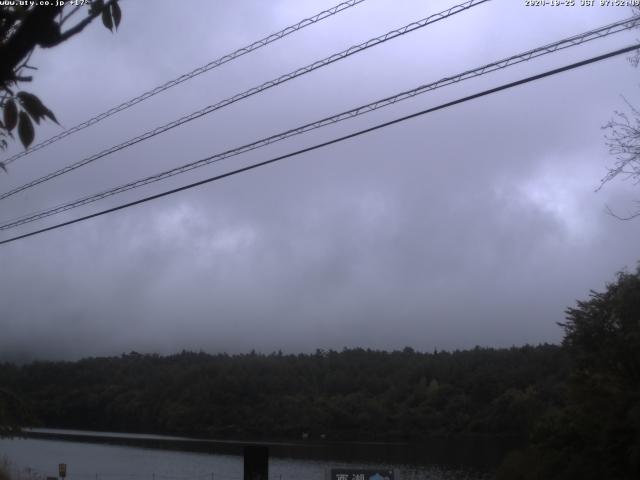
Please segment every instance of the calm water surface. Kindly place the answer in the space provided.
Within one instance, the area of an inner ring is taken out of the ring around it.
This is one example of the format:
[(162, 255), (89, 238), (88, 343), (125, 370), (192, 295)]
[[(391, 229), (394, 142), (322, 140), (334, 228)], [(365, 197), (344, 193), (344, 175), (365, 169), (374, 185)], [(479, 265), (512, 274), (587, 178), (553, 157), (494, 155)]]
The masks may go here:
[[(56, 476), (58, 463), (67, 463), (68, 480), (242, 480), (242, 443), (203, 440), (153, 435), (132, 435), (103, 432), (87, 432), (37, 429), (35, 434), (50, 438), (24, 438), (0, 439), (0, 458), (5, 457), (10, 463), (10, 468), (18, 480), (25, 480), (30, 472), (32, 477)], [(491, 478), (491, 470), (508, 448), (503, 442), (513, 445), (513, 441), (507, 440), (469, 439), (442, 440), (420, 445), (407, 444), (335, 443), (316, 444), (308, 442), (268, 442), (270, 452), (269, 475), (271, 480), (324, 480), (327, 469), (340, 467), (353, 468), (395, 468), (396, 478), (411, 480), (475, 480)]]

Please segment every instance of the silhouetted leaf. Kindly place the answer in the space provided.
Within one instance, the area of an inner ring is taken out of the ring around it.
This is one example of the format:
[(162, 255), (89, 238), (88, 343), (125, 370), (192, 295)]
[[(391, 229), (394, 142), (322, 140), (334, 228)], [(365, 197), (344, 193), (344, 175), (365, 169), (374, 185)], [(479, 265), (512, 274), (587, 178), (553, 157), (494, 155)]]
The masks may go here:
[(0, 169), (1, 167), (3, 171), (4, 169), (4, 172), (8, 174), (8, 171), (4, 163), (5, 162), (0, 162)]
[(105, 27), (111, 31), (113, 31), (113, 22), (110, 9), (106, 8), (102, 11), (102, 21)]
[(35, 95), (25, 92), (19, 92), (17, 96), (21, 104), (24, 109), (38, 125), (40, 120), (44, 116), (43, 111), (44, 106), (40, 100)]
[(59, 123), (53, 112), (46, 107), (44, 107), (45, 111), (44, 110), (44, 115), (54, 122), (59, 125)]
[(99, 13), (104, 7), (104, 1), (102, 0), (95, 0), (90, 4), (89, 13), (91, 15), (95, 15)]
[(122, 15), (122, 13), (118, 3), (114, 1), (111, 5), (111, 11), (116, 30), (117, 29), (120, 23)]
[(18, 114), (17, 107), (13, 99), (8, 99), (5, 104), (4, 109), (4, 120), (5, 128), (9, 131), (13, 130), (17, 124), (17, 120)]
[(18, 131), (19, 137), (24, 147), (27, 149), (34, 139), (34, 130), (33, 125), (30, 118), (25, 111), (21, 111), (19, 115)]
[(18, 97), (22, 106), (33, 119), (39, 124), (41, 118), (47, 117), (56, 123), (58, 123), (54, 114), (41, 102), (37, 96), (26, 92), (18, 92)]

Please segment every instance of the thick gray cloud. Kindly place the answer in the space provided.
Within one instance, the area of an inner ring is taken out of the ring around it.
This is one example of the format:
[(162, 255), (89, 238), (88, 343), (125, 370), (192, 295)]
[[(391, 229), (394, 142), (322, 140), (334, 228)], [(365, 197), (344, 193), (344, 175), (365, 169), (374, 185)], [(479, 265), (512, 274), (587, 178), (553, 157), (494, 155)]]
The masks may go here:
[[(169, 353), (184, 348), (211, 351), (300, 351), (345, 347), (445, 349), (560, 341), (563, 310), (612, 279), (617, 270), (637, 264), (640, 222), (621, 222), (604, 213), (607, 204), (624, 214), (640, 194), (636, 185), (617, 181), (594, 193), (612, 158), (608, 156), (601, 127), (624, 103), (621, 97), (638, 102), (638, 72), (622, 57), (461, 105), (200, 188), (29, 239), (0, 247), (0, 355), (4, 358), (73, 358), (136, 351)], [(50, 206), (225, 149), (631, 15), (629, 9), (606, 7), (527, 8), (520, 2), (497, 0), (290, 82), (0, 203), (4, 220)], [(123, 2), (124, 17), (120, 32), (112, 35), (98, 24), (61, 47), (34, 55), (38, 71), (31, 90), (47, 101), (65, 128), (227, 52), (332, 5), (328, 1), (214, 2), (193, 0), (178, 8), (176, 2)], [(198, 78), (11, 165), (10, 175), (2, 177), (3, 191), (173, 119), (354, 44), (450, 6), (448, 2), (369, 0), (360, 6)], [(630, 44), (636, 33), (626, 33), (424, 95), (402, 104), (160, 183), (42, 222), (42, 226), (286, 152), (486, 88)], [(37, 132), (40, 140), (60, 130), (50, 124)]]

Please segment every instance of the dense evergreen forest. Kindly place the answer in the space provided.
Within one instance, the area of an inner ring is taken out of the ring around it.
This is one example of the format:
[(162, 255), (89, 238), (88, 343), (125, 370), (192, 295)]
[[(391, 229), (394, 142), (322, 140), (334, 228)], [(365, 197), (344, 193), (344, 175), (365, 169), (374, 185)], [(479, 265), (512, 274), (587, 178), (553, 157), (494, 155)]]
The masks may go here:
[(340, 351), (318, 351), (312, 355), (252, 354), (232, 356), (185, 352), (170, 356), (129, 354), (111, 358), (92, 358), (74, 362), (39, 362), (22, 366), (0, 365), (0, 382), (27, 402), (38, 424), (46, 426), (131, 432), (150, 432), (220, 437), (300, 438), (304, 432), (312, 438), (363, 440), (417, 439), (433, 435), (463, 433), (526, 434), (535, 418), (552, 405), (560, 405), (568, 369), (567, 357), (557, 345), (505, 349), (476, 349), (468, 351), (419, 353), (409, 348), (393, 352), (352, 349)]

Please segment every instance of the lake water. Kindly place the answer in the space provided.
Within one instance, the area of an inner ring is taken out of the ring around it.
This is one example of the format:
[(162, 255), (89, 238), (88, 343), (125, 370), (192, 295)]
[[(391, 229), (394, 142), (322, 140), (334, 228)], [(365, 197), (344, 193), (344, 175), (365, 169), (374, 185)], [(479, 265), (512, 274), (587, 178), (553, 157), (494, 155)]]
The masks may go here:
[[(0, 458), (5, 457), (16, 480), (56, 476), (58, 463), (67, 463), (67, 480), (241, 480), (243, 475), (242, 442), (215, 441), (153, 435), (134, 435), (99, 432), (39, 429), (30, 434), (42, 438), (24, 438), (0, 439)], [(399, 480), (478, 480), (492, 477), (491, 471), (509, 447), (514, 445), (513, 439), (490, 439), (478, 437), (435, 440), (420, 444), (277, 442), (264, 442), (270, 447), (269, 476), (271, 480), (324, 480), (329, 468), (375, 468), (394, 469)]]

